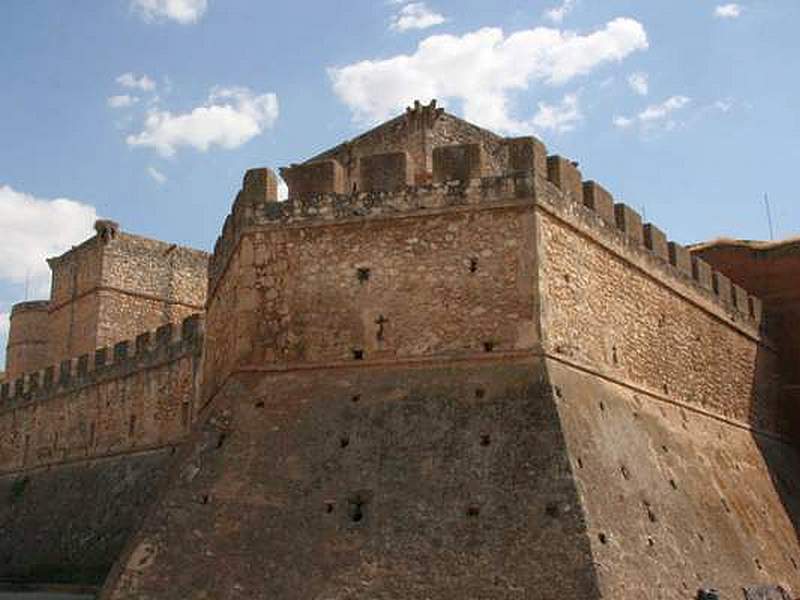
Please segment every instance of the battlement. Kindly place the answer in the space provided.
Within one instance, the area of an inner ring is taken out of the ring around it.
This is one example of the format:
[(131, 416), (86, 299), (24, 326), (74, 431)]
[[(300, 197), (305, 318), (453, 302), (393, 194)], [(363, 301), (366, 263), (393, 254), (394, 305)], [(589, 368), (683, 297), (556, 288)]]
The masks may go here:
[(57, 395), (125, 376), (189, 354), (199, 354), (202, 349), (204, 334), (204, 319), (202, 315), (196, 314), (184, 319), (179, 325), (170, 323), (160, 326), (156, 330), (144, 332), (133, 339), (119, 342), (110, 347), (102, 347), (89, 354), (65, 360), (56, 365), (32, 372), (0, 385), (0, 412), (27, 404), (44, 402)]
[[(487, 149), (475, 143), (432, 148), (432, 184), (408, 185), (413, 178), (408, 161), (398, 154), (360, 157), (359, 162), (376, 165), (361, 173), (372, 188), (342, 191), (339, 185), (322, 186), (322, 191), (313, 191), (313, 175), (286, 202), (276, 202), (277, 198), (265, 198), (261, 184), (248, 183), (248, 179), (272, 180), (276, 177), (269, 169), (250, 170), (215, 247), (209, 267), (209, 295), (213, 293), (242, 232), (253, 227), (289, 228), (426, 214), (458, 209), (499, 207), (511, 203), (561, 207), (578, 216), (601, 235), (611, 237), (622, 243), (625, 253), (649, 256), (653, 265), (652, 275), (692, 289), (716, 304), (730, 315), (731, 320), (752, 328), (761, 327), (763, 302), (681, 245), (671, 240), (653, 223), (645, 223), (639, 214), (625, 203), (615, 201), (611, 193), (595, 181), (584, 181), (576, 163), (559, 156), (548, 156), (544, 144), (532, 137), (503, 139), (499, 145), (503, 149), (490, 164)], [(293, 177), (321, 169), (319, 161), (292, 166)], [(334, 158), (325, 161), (329, 181), (336, 181)]]

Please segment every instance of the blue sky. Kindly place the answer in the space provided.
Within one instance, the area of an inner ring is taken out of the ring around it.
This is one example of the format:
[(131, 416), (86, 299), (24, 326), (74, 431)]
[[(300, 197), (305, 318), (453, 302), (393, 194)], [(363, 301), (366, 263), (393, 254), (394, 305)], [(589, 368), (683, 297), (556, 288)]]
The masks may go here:
[(88, 236), (96, 214), (119, 221), (127, 231), (210, 250), (246, 168), (294, 163), (353, 135), (418, 99), (436, 96), (447, 109), (506, 135), (536, 134), (555, 152), (579, 161), (585, 177), (595, 179), (684, 244), (721, 236), (760, 239), (769, 238), (762, 194), (769, 193), (777, 238), (800, 233), (794, 177), (800, 158), (800, 76), (800, 4), (795, 0), (704, 1), (542, 0), (449, 1), (351, 0), (344, 2), (291, 3), (254, 0), (6, 0), (0, 8), (0, 362), (8, 312), (15, 301), (47, 295), (48, 279), (43, 257), (59, 253)]

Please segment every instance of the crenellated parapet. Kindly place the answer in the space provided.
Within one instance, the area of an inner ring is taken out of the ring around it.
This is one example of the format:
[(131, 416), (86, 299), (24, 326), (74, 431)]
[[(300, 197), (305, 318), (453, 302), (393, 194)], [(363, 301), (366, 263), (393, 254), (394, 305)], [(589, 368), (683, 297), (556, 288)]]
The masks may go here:
[(202, 315), (196, 314), (186, 318), (179, 324), (166, 324), (153, 331), (144, 332), (133, 339), (119, 342), (110, 347), (97, 348), (93, 353), (65, 360), (56, 365), (29, 373), (0, 385), (0, 412), (33, 403), (45, 402), (52, 397), (127, 376), (191, 354), (199, 356), (202, 350), (204, 337), (204, 319)]
[[(371, 189), (337, 192), (334, 185), (312, 193), (309, 188), (283, 202), (277, 202), (277, 195), (265, 193), (264, 182), (277, 180), (272, 170), (264, 169), (249, 171), (215, 247), (209, 270), (209, 292), (213, 292), (242, 233), (252, 227), (295, 227), (397, 217), (463, 208), (489, 208), (511, 203), (553, 205), (552, 199), (580, 216), (601, 234), (624, 241), (625, 253), (650, 256), (654, 265), (653, 276), (667, 278), (677, 285), (689, 287), (731, 315), (732, 320), (758, 328), (762, 319), (762, 302), (678, 243), (670, 240), (654, 223), (644, 222), (640, 214), (625, 203), (615, 201), (613, 195), (595, 181), (584, 181), (576, 163), (560, 156), (548, 156), (544, 144), (533, 137), (503, 139), (502, 167), (488, 166), (486, 148), (475, 143), (437, 147), (432, 150), (433, 164), (432, 184), (411, 185), (410, 163), (400, 155), (373, 156), (375, 167), (367, 171)], [(291, 167), (301, 171), (323, 169), (318, 162)]]
[[(595, 225), (609, 234), (624, 239), (626, 251), (635, 254), (646, 254), (658, 261), (665, 269), (653, 269), (653, 276), (666, 277), (675, 282), (692, 288), (730, 313), (733, 319), (759, 328), (762, 321), (762, 300), (734, 283), (720, 271), (715, 270), (705, 261), (691, 253), (688, 248), (677, 242), (668, 240), (667, 235), (652, 223), (644, 222), (640, 214), (625, 203), (615, 201), (612, 195), (599, 184), (593, 181), (583, 181), (576, 163), (558, 156), (550, 156), (547, 160), (549, 182), (558, 188), (574, 210), (595, 216)], [(548, 198), (543, 194), (539, 194), (539, 198)]]

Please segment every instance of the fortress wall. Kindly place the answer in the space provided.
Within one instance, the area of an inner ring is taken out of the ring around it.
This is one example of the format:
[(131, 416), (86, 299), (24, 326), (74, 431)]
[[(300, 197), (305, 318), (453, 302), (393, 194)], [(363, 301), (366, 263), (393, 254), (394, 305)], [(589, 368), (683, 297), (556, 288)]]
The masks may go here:
[(467, 363), (306, 370), (277, 373), (252, 372), (235, 374), (216, 398), (205, 423), (182, 449), (167, 492), (152, 510), (110, 574), (101, 597), (107, 600), (225, 598), (229, 599), (388, 598), (599, 599), (584, 521), (553, 401), (539, 359), (509, 362), (494, 357)]
[(5, 376), (7, 380), (11, 380), (26, 372), (43, 368), (49, 364), (49, 334), (48, 311), (49, 301), (35, 301), (19, 303), (12, 307), (6, 357), (6, 369)]
[(452, 356), (531, 349), (537, 338), (534, 316), (533, 233), (531, 207), (512, 206), (363, 222), (260, 229), (244, 233), (222, 280), (212, 295), (208, 311), (209, 345), (206, 372), (218, 378), (236, 362), (245, 366), (404, 358), (438, 355)]
[(32, 373), (0, 388), (0, 472), (12, 472), (159, 447), (176, 443), (184, 437), (193, 419), (195, 389), (198, 384), (200, 352), (202, 347), (201, 322), (196, 317), (185, 320), (182, 332), (175, 332), (172, 326), (164, 326), (157, 332), (143, 334), (134, 341), (118, 343), (113, 350), (101, 349), (92, 356), (87, 355), (62, 362), (59, 366)]
[(36, 585), (55, 583), (71, 583), (85, 585), (100, 585), (132, 533), (141, 523), (142, 516), (160, 489), (174, 448), (167, 448), (100, 459), (90, 459), (0, 476), (0, 583), (30, 583)]
[(684, 403), (741, 423), (778, 434), (787, 434), (778, 399), (780, 381), (775, 347), (761, 336), (757, 299), (750, 299), (741, 288), (722, 287), (716, 292), (707, 285), (711, 274), (694, 269), (686, 248), (670, 242), (666, 257), (645, 247), (641, 220), (627, 206), (616, 204), (616, 224), (612, 226), (593, 213), (556, 193), (541, 194), (537, 219), (541, 276), (543, 336), (547, 352), (595, 370), (609, 377), (644, 387), (659, 396)]
[(797, 452), (791, 445), (658, 399), (550, 359), (548, 371), (586, 519), (600, 589), (604, 598), (646, 598), (656, 600), (684, 600), (695, 597), (699, 588), (717, 588), (721, 598), (743, 598), (742, 589), (758, 585), (783, 586), (793, 599), (800, 590), (800, 549), (797, 526), (800, 515), (800, 494), (795, 484), (800, 462)]

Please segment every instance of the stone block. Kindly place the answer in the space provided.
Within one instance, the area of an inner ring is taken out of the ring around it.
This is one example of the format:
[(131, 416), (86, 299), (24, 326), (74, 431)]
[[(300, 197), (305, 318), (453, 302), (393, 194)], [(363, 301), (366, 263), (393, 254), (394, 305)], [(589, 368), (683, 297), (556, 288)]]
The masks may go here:
[(289, 189), (289, 198), (302, 198), (317, 194), (336, 193), (345, 193), (345, 177), (343, 167), (336, 160), (323, 160), (315, 162), (301, 164), (281, 169), (281, 174)]
[(745, 314), (749, 314), (749, 309), (748, 294), (746, 290), (740, 286), (732, 282), (731, 289), (732, 290), (731, 299), (733, 304), (737, 310)]
[(675, 242), (670, 241), (668, 244), (669, 258), (669, 262), (680, 271), (688, 276), (692, 276), (693, 273), (691, 255), (687, 248)]
[(642, 220), (640, 215), (626, 204), (622, 203), (618, 203), (614, 205), (616, 225), (618, 229), (624, 232), (627, 237), (638, 245), (642, 245), (643, 241), (643, 233)]
[(583, 202), (583, 195), (582, 176), (576, 165), (571, 161), (560, 156), (554, 155), (547, 158), (547, 171), (549, 181), (555, 185), (565, 193), (572, 197), (574, 201)]
[(484, 152), (481, 144), (463, 144), (465, 145), (442, 146), (434, 148), (432, 157), (433, 165), (433, 183), (457, 180), (464, 181), (482, 177), (484, 166)]
[(696, 257), (692, 257), (692, 276), (699, 285), (708, 290), (713, 291), (712, 272), (711, 266), (706, 262), (700, 258)]
[(583, 183), (583, 204), (592, 210), (606, 222), (613, 225), (616, 221), (615, 217), (613, 196), (599, 184), (593, 181), (587, 181)]
[(669, 260), (669, 252), (667, 238), (663, 231), (651, 223), (646, 223), (643, 227), (643, 240), (645, 247), (649, 249), (653, 254), (665, 260)]
[(251, 169), (246, 172), (243, 180), (242, 191), (248, 200), (267, 202), (278, 202), (278, 177), (271, 169), (265, 168), (259, 168), (257, 169)]
[(516, 172), (528, 172), (532, 171), (547, 177), (547, 151), (545, 145), (535, 137), (529, 136), (516, 138), (509, 138), (505, 140), (506, 145), (508, 149), (508, 170), (513, 173)]
[(757, 297), (753, 296), (749, 296), (748, 301), (749, 299), (748, 313), (751, 318), (757, 323), (761, 322), (763, 318), (763, 304), (761, 300)]
[(359, 184), (358, 189), (362, 191), (394, 191), (401, 190), (414, 183), (413, 163), (410, 161), (406, 152), (395, 152), (362, 157), (359, 162)]
[(731, 283), (728, 277), (717, 271), (712, 271), (712, 280), (713, 290), (722, 301), (727, 304), (732, 304), (732, 300)]

